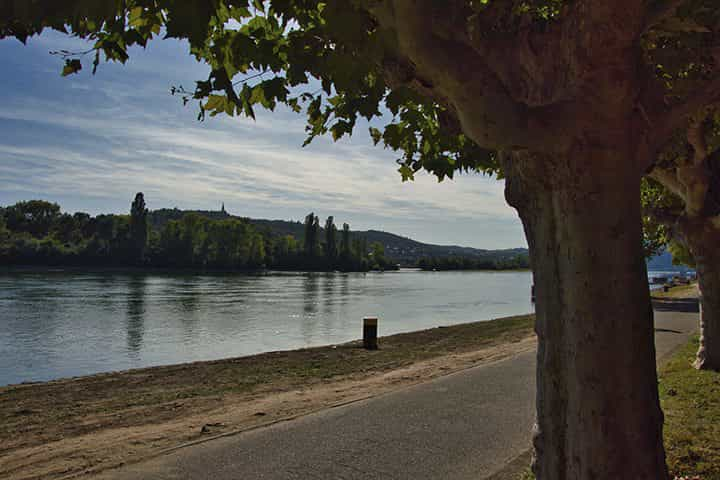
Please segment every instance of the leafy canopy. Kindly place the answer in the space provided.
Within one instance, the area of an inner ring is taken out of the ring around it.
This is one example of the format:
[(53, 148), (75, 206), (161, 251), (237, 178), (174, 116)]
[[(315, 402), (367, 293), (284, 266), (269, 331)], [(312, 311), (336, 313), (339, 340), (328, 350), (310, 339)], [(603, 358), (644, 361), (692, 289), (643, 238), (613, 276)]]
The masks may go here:
[(442, 107), (405, 86), (389, 87), (383, 76), (383, 53), (392, 46), (390, 36), (378, 29), (369, 15), (349, 2), (323, 2), (303, 0), (244, 1), (222, 0), (131, 0), (120, 2), (112, 0), (0, 2), (0, 18), (12, 20), (0, 21), (0, 38), (13, 36), (22, 41), (48, 27), (94, 42), (87, 52), (55, 52), (65, 59), (62, 75), (74, 74), (83, 68), (83, 57), (92, 54), (93, 72), (102, 60), (124, 62), (128, 61), (128, 48), (134, 45), (146, 46), (149, 41), (160, 36), (188, 40), (192, 54), (212, 68), (208, 79), (197, 82), (193, 91), (174, 86), (171, 93), (181, 95), (184, 102), (198, 101), (200, 119), (218, 114), (255, 116), (256, 106), (271, 110), (281, 103), (307, 116), (307, 144), (318, 135), (330, 134), (336, 140), (352, 133), (359, 118), (370, 120), (390, 113), (392, 118), (383, 129), (370, 128), (373, 141), (402, 152), (399, 169), (404, 179), (412, 179), (415, 172), (424, 168), (442, 179), (457, 170), (477, 170), (489, 173), (497, 168), (494, 155), (478, 146), (455, 128), (444, 128)]
[(649, 258), (662, 252), (668, 245), (672, 238), (672, 231), (671, 227), (661, 220), (657, 213), (659, 209), (674, 209), (678, 208), (678, 199), (669, 192), (658, 183), (651, 179), (643, 178), (641, 185), (641, 203), (643, 207), (643, 214), (642, 218), (643, 230), (643, 249), (646, 257)]
[[(413, 76), (404, 62), (397, 36), (368, 12), (384, 8), (380, 0), (67, 0), (0, 0), (0, 38), (14, 37), (22, 41), (49, 28), (90, 40), (93, 46), (86, 52), (55, 52), (65, 59), (62, 75), (69, 75), (83, 69), (83, 58), (91, 55), (94, 72), (102, 60), (126, 62), (131, 45), (144, 46), (158, 36), (188, 40), (192, 55), (211, 66), (209, 78), (197, 82), (194, 89), (172, 88), (185, 102), (198, 101), (201, 120), (207, 115), (227, 114), (253, 117), (256, 106), (272, 110), (280, 103), (306, 115), (308, 142), (319, 135), (330, 134), (336, 140), (352, 133), (359, 119), (374, 121), (369, 131), (374, 142), (401, 152), (400, 171), (404, 179), (412, 179), (417, 170), (426, 169), (442, 179), (456, 171), (498, 172), (499, 164), (493, 151), (482, 148), (462, 133), (457, 116), (426, 91), (434, 87)], [(696, 83), (714, 74), (720, 11), (713, 0), (648, 0), (649, 19), (642, 43), (647, 59), (670, 103), (688, 96)], [(527, 30), (530, 23), (537, 33), (562, 20), (574, 0), (456, 0), (436, 5), (440, 26), (449, 19), (458, 30), (472, 27), (486, 38), (510, 33), (502, 38), (512, 43), (512, 35)]]

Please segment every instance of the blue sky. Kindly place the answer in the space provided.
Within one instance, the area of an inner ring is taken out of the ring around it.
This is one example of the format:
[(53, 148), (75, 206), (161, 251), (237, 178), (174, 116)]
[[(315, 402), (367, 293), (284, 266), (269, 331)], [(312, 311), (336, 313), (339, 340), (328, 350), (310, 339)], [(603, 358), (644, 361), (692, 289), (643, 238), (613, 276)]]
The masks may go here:
[(359, 124), (352, 138), (335, 143), (328, 138), (317, 139), (304, 149), (304, 118), (282, 108), (272, 112), (257, 111), (257, 119), (216, 117), (198, 123), (196, 106), (183, 107), (179, 99), (168, 94), (171, 85), (193, 86), (195, 81), (207, 77), (207, 67), (188, 56), (186, 44), (171, 40), (151, 42), (147, 50), (134, 49), (127, 65), (102, 64), (94, 77), (86, 70), (65, 79), (59, 75), (62, 59), (49, 55), (49, 50), (84, 48), (77, 40), (53, 33), (29, 40), (27, 47), (13, 39), (0, 41), (0, 150), (0, 206), (36, 197), (60, 203), (65, 211), (127, 212), (134, 193), (142, 190), (151, 209), (169, 207), (192, 209), (218, 209), (222, 201), (230, 213), (257, 218), (301, 219), (311, 210), (322, 218), (331, 215), (355, 229), (377, 228), (432, 243), (468, 245), (480, 248), (508, 248), (526, 245), (517, 213), (504, 202), (502, 182), (472, 174), (440, 183), (432, 176), (419, 174), (414, 182), (402, 183), (395, 163), (396, 153), (372, 145), (365, 124)]

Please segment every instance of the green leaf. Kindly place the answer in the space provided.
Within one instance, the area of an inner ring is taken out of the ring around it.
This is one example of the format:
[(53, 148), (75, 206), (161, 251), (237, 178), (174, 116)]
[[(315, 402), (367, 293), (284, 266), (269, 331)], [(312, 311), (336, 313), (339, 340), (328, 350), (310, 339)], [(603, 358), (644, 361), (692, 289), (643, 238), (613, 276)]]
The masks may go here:
[(426, 155), (430, 153), (433, 147), (433, 146), (428, 138), (425, 138), (423, 142), (422, 152)]
[(223, 95), (210, 95), (207, 101), (204, 106), (205, 109), (214, 111), (219, 110), (225, 110), (225, 104), (227, 101), (227, 97)]
[(66, 59), (64, 67), (62, 71), (62, 76), (67, 76), (78, 72), (82, 69), (82, 65), (79, 59)]
[(398, 170), (398, 171), (401, 175), (402, 179), (403, 182), (408, 181), (413, 181), (414, 179), (414, 173), (412, 169), (408, 166), (406, 164), (402, 164)]
[(375, 146), (376, 145), (382, 140), (382, 132), (378, 129), (370, 126), (369, 130), (371, 137)]
[(137, 26), (141, 24), (141, 22), (144, 9), (140, 6), (131, 9), (129, 14), (128, 21), (131, 26)]

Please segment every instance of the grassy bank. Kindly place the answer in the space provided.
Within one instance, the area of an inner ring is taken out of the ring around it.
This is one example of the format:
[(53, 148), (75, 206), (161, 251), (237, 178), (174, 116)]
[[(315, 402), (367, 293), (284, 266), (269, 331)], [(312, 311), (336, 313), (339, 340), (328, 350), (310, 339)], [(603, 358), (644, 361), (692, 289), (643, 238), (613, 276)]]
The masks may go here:
[[(334, 346), (270, 353), (224, 360), (151, 368), (42, 383), (0, 387), (0, 471), (11, 473), (11, 478), (57, 478), (72, 473), (97, 471), (122, 463), (135, 461), (181, 443), (198, 439), (204, 435), (242, 428), (392, 389), (512, 353), (515, 345), (531, 345), (533, 317), (529, 315), (466, 324), (382, 337), (378, 351), (366, 351), (356, 342)], [(433, 362), (432, 368), (408, 373), (408, 369)]]
[(697, 476), (703, 480), (720, 480), (720, 372), (698, 371), (691, 366), (697, 350), (697, 337), (673, 356), (660, 371), (660, 392), (662, 408), (665, 414), (665, 426), (664, 433), (668, 465), (673, 475), (690, 477)]
[(697, 283), (693, 283), (686, 285), (678, 285), (670, 287), (666, 293), (661, 289), (652, 291), (651, 296), (656, 299), (686, 298), (693, 298), (697, 297)]

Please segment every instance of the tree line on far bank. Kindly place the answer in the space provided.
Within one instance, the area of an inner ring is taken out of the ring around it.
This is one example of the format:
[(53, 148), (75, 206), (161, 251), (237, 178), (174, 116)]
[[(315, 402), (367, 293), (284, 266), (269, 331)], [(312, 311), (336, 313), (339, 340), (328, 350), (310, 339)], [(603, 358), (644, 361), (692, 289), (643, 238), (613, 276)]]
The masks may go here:
[(312, 213), (305, 218), (304, 238), (298, 239), (291, 235), (279, 235), (268, 229), (257, 228), (246, 219), (225, 215), (220, 220), (189, 211), (177, 220), (170, 220), (155, 229), (150, 226), (143, 193), (138, 193), (132, 203), (129, 215), (103, 214), (94, 216), (81, 212), (71, 214), (62, 212), (58, 204), (40, 200), (25, 201), (0, 209), (0, 265), (49, 265), (107, 267), (148, 267), (237, 270), (273, 269), (327, 271), (355, 271), (382, 270), (398, 268), (385, 255), (383, 245), (376, 242), (368, 245), (365, 238), (350, 234), (350, 226), (345, 223), (339, 232), (331, 216), (326, 220), (324, 232), (320, 229), (319, 218)]
[[(397, 269), (397, 262), (387, 256), (381, 242), (368, 242), (366, 237), (351, 233), (348, 223), (338, 229), (332, 216), (327, 218), (322, 229), (319, 217), (311, 213), (305, 217), (302, 236), (280, 233), (270, 228), (256, 225), (244, 218), (231, 216), (223, 210), (214, 212), (186, 212), (181, 215), (168, 216), (166, 210), (148, 212), (143, 193), (138, 193), (132, 203), (129, 215), (103, 214), (92, 216), (86, 213), (63, 213), (59, 204), (41, 200), (23, 201), (0, 209), (0, 265), (29, 265), (174, 268), (240, 270), (274, 269), (320, 271), (360, 271)], [(501, 270), (529, 268), (528, 255), (512, 256), (466, 256), (422, 257), (414, 266), (426, 270)]]
[(435, 270), (439, 271), (450, 270), (501, 270), (524, 269), (530, 268), (529, 257), (527, 254), (518, 254), (518, 255), (506, 257), (485, 257), (481, 256), (477, 257), (465, 256), (427, 257), (423, 257), (418, 261), (417, 266), (423, 270)]

